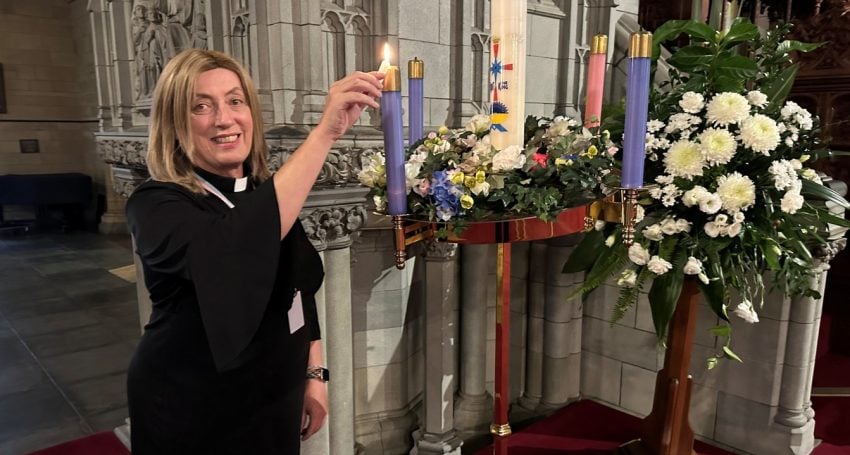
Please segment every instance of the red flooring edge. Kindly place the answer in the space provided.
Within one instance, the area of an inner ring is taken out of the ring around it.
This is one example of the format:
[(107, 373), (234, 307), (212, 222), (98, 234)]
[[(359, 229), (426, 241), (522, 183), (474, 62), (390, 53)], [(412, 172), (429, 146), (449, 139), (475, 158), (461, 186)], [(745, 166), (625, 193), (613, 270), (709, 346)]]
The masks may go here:
[(128, 450), (112, 431), (104, 431), (56, 445), (30, 453), (29, 455), (131, 455)]

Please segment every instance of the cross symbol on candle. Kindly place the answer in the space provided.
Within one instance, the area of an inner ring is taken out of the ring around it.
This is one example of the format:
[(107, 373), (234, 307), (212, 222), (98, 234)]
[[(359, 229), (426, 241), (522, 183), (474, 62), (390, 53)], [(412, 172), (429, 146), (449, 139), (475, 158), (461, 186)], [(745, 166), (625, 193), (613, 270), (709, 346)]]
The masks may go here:
[(507, 106), (499, 100), (499, 91), (509, 89), (507, 81), (502, 81), (501, 78), (503, 71), (508, 71), (513, 70), (513, 63), (503, 64), (499, 54), (500, 46), (500, 39), (494, 38), (492, 42), (493, 61), (490, 68), (490, 73), (492, 77), (491, 87), (493, 91), (491, 114), (491, 129), (502, 132), (507, 132), (507, 130), (503, 125), (509, 114), (509, 110)]

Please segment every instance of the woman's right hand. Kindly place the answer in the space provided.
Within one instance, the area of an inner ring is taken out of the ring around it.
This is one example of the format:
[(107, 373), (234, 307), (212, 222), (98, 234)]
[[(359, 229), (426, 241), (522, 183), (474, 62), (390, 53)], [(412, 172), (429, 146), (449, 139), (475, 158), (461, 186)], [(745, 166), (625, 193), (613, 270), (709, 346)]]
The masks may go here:
[(367, 105), (379, 110), (379, 105), (375, 100), (381, 96), (383, 73), (373, 72), (366, 73), (357, 71), (333, 83), (328, 91), (324, 112), (316, 130), (332, 141), (336, 141), (359, 119), (360, 115)]

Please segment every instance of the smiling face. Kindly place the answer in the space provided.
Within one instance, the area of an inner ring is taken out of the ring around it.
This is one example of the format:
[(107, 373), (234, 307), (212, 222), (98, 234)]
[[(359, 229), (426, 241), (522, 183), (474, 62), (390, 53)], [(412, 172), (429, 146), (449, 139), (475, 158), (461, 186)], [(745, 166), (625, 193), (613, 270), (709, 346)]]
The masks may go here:
[(253, 124), (252, 112), (240, 80), (236, 73), (223, 67), (202, 72), (195, 81), (194, 95), (191, 107), (191, 134), (194, 147), (193, 164), (207, 171), (219, 175), (239, 178), (243, 176), (243, 163), (249, 155), (252, 146)]

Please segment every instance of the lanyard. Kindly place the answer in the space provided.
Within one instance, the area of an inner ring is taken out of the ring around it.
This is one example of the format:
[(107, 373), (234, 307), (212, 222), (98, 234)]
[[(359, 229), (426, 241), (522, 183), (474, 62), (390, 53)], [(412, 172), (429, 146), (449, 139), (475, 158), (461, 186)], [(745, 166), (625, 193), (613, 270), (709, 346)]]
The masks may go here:
[(234, 208), (235, 206), (230, 200), (215, 187), (202, 177), (199, 174), (195, 173), (196, 177), (200, 180), (202, 185), (206, 190), (219, 198), (229, 208)]

